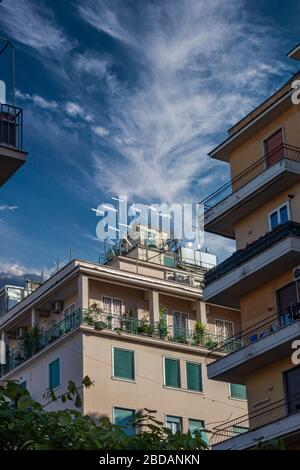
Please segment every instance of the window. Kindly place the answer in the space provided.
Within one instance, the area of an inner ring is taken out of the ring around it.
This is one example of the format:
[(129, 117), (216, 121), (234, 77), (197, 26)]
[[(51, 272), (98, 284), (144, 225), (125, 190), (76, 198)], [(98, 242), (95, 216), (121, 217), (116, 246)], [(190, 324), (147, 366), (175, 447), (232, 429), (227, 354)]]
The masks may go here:
[(286, 392), (288, 405), (288, 409), (289, 413), (299, 412), (300, 406), (300, 367), (296, 367), (288, 371), (283, 374)]
[(220, 336), (224, 338), (229, 338), (233, 336), (234, 334), (234, 326), (233, 322), (224, 320), (222, 319), (215, 319), (215, 332), (217, 336)]
[(283, 158), (284, 153), (283, 140), (283, 134), (282, 129), (280, 129), (277, 131), (264, 141), (264, 148), (266, 156), (266, 166), (269, 167), (273, 165), (278, 162), (281, 158)]
[(176, 359), (164, 358), (164, 374), (165, 372), (164, 382), (165, 386), (180, 388), (181, 387), (180, 370), (180, 361)]
[(55, 360), (49, 364), (49, 387), (50, 389), (54, 389), (60, 386), (60, 361), (61, 360), (57, 359)]
[(181, 338), (186, 338), (188, 337), (189, 327), (188, 318), (188, 314), (181, 312), (175, 311), (173, 314), (173, 330), (174, 338), (183, 337)]
[(194, 436), (195, 438), (195, 433), (198, 432), (199, 432), (202, 439), (208, 446), (209, 443), (207, 434), (205, 431), (205, 422), (201, 420), (191, 419), (189, 419), (189, 430), (193, 438)]
[(291, 307), (298, 302), (297, 287), (295, 282), (293, 282), (281, 288), (276, 291), (277, 309), (278, 313), (285, 316), (284, 320), (288, 321), (289, 319), (289, 315), (291, 312)]
[(102, 296), (103, 311), (108, 314), (116, 315), (117, 316), (121, 316), (122, 312), (122, 301), (119, 299), (104, 296), (103, 298)]
[(134, 354), (134, 351), (125, 349), (113, 348), (113, 377), (122, 379), (131, 380), (135, 380)]
[(27, 381), (25, 380), (21, 382), (20, 382), (19, 386), (20, 384), (20, 388), (21, 386), (23, 389), (27, 389)]
[(187, 388), (188, 390), (197, 391), (203, 391), (201, 365), (200, 363), (186, 362), (186, 368)]
[(270, 230), (274, 229), (278, 226), (285, 223), (289, 220), (290, 220), (290, 214), (289, 205), (290, 204), (286, 203), (285, 204), (281, 206), (269, 214), (269, 226)]
[(234, 384), (230, 383), (229, 385), (230, 393), (230, 397), (233, 398), (237, 399), (246, 400), (247, 399), (246, 386), (238, 384)]
[(133, 424), (133, 419), (135, 414), (135, 410), (116, 407), (114, 407), (113, 412), (113, 423), (121, 427), (122, 429), (128, 436), (133, 435), (137, 432)]
[(175, 267), (175, 261), (174, 257), (166, 255), (164, 255), (164, 266), (171, 267), (171, 268)]
[(170, 429), (171, 430), (173, 434), (180, 433), (182, 432), (182, 418), (174, 416), (167, 416), (166, 419), (166, 427)]

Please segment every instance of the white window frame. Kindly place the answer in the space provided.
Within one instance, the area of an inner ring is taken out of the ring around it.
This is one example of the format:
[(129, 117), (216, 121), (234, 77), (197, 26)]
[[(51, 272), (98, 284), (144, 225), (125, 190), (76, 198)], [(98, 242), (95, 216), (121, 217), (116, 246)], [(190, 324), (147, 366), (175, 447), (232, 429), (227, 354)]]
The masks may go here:
[[(125, 314), (124, 313), (124, 308), (123, 299), (106, 295), (102, 295), (101, 298), (101, 306), (104, 314), (105, 313), (110, 315), (114, 315), (113, 310), (113, 301), (115, 300), (121, 303), (121, 315)], [(104, 307), (104, 303), (103, 298), (110, 299), (110, 312), (106, 312)]]
[[(174, 329), (174, 318), (176, 314), (180, 314), (180, 316), (185, 315), (187, 316), (187, 330), (189, 333), (190, 329), (190, 317), (189, 313), (178, 310), (173, 310), (173, 319), (172, 317), (173, 323), (173, 331)], [(179, 329), (184, 329), (182, 328), (181, 328)]]
[[(193, 393), (204, 394), (204, 388), (203, 371), (203, 364), (200, 362), (195, 361), (191, 360), (185, 360), (185, 375), (186, 391)], [(202, 390), (192, 390), (188, 389), (187, 370), (187, 363), (191, 363), (200, 366), (201, 378)]]
[(243, 399), (244, 398), (233, 397), (231, 394), (231, 389), (230, 385), (233, 384), (229, 382), (228, 385), (228, 397), (230, 400), (234, 400), (244, 402), (244, 403), (247, 402), (247, 398)]
[[(136, 409), (129, 408), (124, 406), (120, 406), (116, 405), (115, 407), (113, 404), (112, 409), (112, 423), (115, 424), (115, 408), (124, 410), (131, 411), (135, 414), (137, 413)], [(137, 434), (137, 429), (138, 428), (134, 427), (135, 431), (135, 434)]]
[[(275, 213), (277, 213), (278, 219), (279, 221), (280, 219), (280, 210), (284, 207), (286, 206), (287, 207), (288, 215), (288, 219), (290, 222), (291, 218), (291, 214), (290, 203), (291, 202), (287, 201), (285, 202), (276, 208), (271, 211), (268, 215), (269, 226), (269, 230), (271, 231), (273, 230), (271, 224), (271, 216)], [(277, 225), (277, 226), (281, 225), (281, 222)]]
[[(165, 426), (168, 427), (167, 424), (167, 420), (168, 422), (167, 418), (169, 417), (178, 418), (180, 421), (181, 428), (180, 433), (183, 433), (183, 418), (182, 416), (168, 415), (166, 413), (165, 418)], [(168, 428), (169, 429), (172, 431), (172, 429)], [(176, 433), (171, 432), (174, 434)]]
[[(112, 366), (112, 370), (111, 379), (120, 381), (124, 381), (130, 383), (136, 383), (136, 352), (134, 349), (124, 348), (117, 346), (112, 346), (112, 362), (111, 360)], [(134, 360), (134, 379), (128, 379), (114, 376), (114, 351), (115, 349), (124, 350), (129, 352), (133, 352)]]
[[(163, 355), (163, 385), (166, 389), (167, 388), (175, 390), (183, 390), (182, 387), (182, 383), (181, 364), (181, 359), (176, 357), (167, 356)], [(180, 387), (177, 387), (166, 385), (165, 374), (165, 359), (175, 360), (179, 362), (180, 381)]]
[[(215, 335), (218, 336), (217, 327), (217, 321), (221, 322), (223, 323), (223, 327), (221, 328), (225, 329), (225, 323), (227, 323), (231, 324), (232, 328), (232, 336), (234, 336), (234, 322), (232, 322), (232, 321), (219, 318), (215, 318)], [(222, 333), (222, 337), (226, 337), (223, 335)], [(230, 336), (227, 337), (230, 338)]]
[(62, 381), (61, 372), (61, 366), (62, 362), (61, 360), (61, 356), (60, 356), (55, 357), (55, 358), (48, 362), (47, 367), (47, 373), (48, 377), (47, 378), (48, 388), (50, 388), (50, 365), (58, 360), (59, 360), (59, 385), (53, 389), (52, 389), (53, 391), (58, 390), (61, 386)]

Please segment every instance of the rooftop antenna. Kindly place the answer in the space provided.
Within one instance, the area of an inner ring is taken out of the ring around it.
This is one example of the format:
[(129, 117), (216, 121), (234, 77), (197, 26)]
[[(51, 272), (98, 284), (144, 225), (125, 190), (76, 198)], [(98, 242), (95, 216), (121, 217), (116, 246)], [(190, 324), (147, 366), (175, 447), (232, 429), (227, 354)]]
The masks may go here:
[[(16, 83), (15, 64), (15, 49), (13, 45), (8, 39), (1, 37), (0, 38), (0, 56), (8, 49), (10, 50), (11, 56), (12, 79), (12, 105), (15, 106)], [(1, 79), (0, 84), (0, 101), (4, 104), (6, 104), (5, 81), (4, 83)]]

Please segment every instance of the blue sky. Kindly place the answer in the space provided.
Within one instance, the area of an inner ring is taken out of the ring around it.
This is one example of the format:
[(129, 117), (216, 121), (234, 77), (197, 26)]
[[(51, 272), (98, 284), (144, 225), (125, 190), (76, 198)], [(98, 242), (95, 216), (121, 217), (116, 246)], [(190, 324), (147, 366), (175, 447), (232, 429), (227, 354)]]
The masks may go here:
[[(101, 248), (95, 232), (98, 220), (91, 208), (110, 201), (112, 196), (125, 193), (131, 202), (196, 202), (227, 181), (229, 174), (227, 165), (208, 159), (207, 152), (224, 138), (229, 127), (278, 87), (296, 71), (297, 65), (286, 58), (287, 51), (300, 41), (299, 15), (300, 5), (298, 0), (255, 0), (63, 0), (3, 0), (0, 6), (1, 34), (14, 42), (17, 52), (17, 104), (24, 109), (24, 123), (25, 149), (29, 151), (28, 163), (0, 190), (0, 272), (13, 276), (44, 270), (48, 274), (59, 259), (61, 263), (68, 259), (70, 247), (75, 257), (97, 261)], [(232, 243), (209, 235), (207, 243), (220, 259), (227, 257), (233, 248)]]

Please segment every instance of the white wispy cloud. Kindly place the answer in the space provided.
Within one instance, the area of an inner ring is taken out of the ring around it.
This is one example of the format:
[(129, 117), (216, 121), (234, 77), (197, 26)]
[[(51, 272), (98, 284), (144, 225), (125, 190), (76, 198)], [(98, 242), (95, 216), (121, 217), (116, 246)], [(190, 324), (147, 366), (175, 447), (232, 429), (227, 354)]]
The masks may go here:
[(108, 135), (109, 135), (109, 130), (101, 126), (94, 126), (92, 129), (95, 134), (100, 137), (104, 137)]
[(13, 211), (18, 209), (19, 207), (15, 205), (0, 205), (0, 211)]
[(276, 58), (270, 59), (270, 47), (277, 43), (275, 33), (267, 23), (261, 24), (247, 12), (247, 2), (243, 0), (233, 0), (226, 2), (219, 0), (176, 0), (135, 4), (135, 14), (127, 2), (112, 0), (88, 0), (79, 2), (78, 10), (81, 18), (98, 31), (106, 34), (119, 43), (134, 61), (139, 80), (134, 86), (118, 85), (108, 97), (108, 113), (112, 125), (109, 153), (95, 149), (93, 155), (96, 170), (95, 183), (110, 192), (127, 194), (129, 198), (156, 199), (171, 201), (199, 200), (212, 188), (222, 184), (229, 176), (228, 168), (207, 158), (206, 154), (217, 142), (216, 135), (222, 132), (251, 109), (269, 91), (270, 79), (283, 73), (283, 66)]
[(32, 0), (12, 0), (2, 2), (0, 6), (1, 24), (1, 29), (11, 38), (13, 38), (28, 47), (32, 48), (38, 52), (54, 52), (59, 55), (70, 50), (74, 46), (74, 42), (67, 37), (61, 28), (57, 27), (52, 10), (40, 2)]

